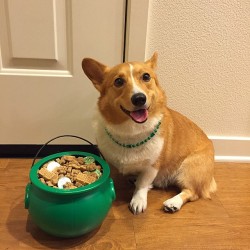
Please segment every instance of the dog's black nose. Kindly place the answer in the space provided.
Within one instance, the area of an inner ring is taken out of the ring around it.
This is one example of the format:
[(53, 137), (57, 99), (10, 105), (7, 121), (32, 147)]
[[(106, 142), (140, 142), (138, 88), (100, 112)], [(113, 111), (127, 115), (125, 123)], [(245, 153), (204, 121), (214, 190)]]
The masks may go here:
[(143, 106), (146, 102), (146, 96), (142, 93), (138, 93), (134, 94), (131, 98), (132, 104), (135, 106), (140, 107), (138, 106)]

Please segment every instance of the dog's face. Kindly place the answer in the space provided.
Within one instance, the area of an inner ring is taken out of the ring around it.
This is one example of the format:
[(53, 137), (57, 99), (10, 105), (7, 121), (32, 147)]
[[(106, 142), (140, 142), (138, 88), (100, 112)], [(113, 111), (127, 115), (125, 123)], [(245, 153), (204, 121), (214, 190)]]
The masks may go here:
[(83, 59), (82, 64), (83, 71), (93, 83), (96, 88), (100, 93), (99, 103), (98, 101), (99, 108), (103, 116), (111, 123), (118, 124), (123, 122), (129, 119), (137, 123), (144, 123), (152, 116), (156, 114), (165, 104), (165, 96), (159, 85), (155, 72), (157, 57), (156, 52), (149, 61), (143, 62), (144, 63), (139, 62), (123, 63), (111, 68), (108, 67), (92, 59), (88, 58)]

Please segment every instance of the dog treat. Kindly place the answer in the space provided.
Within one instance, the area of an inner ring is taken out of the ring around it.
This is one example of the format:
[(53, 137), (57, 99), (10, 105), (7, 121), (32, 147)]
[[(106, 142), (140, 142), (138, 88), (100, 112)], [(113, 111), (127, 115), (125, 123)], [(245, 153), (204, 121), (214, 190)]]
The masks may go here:
[(96, 178), (93, 176), (89, 174), (83, 173), (79, 173), (76, 177), (76, 181), (84, 185), (90, 184), (94, 182), (95, 182)]
[(101, 167), (102, 166), (96, 165), (95, 160), (92, 156), (83, 157), (79, 157), (67, 155), (52, 161), (48, 162), (41, 167), (38, 171), (38, 177), (41, 182), (51, 187), (62, 189), (73, 189), (90, 184), (96, 181), (102, 176)]
[(86, 164), (90, 164), (95, 162), (94, 158), (89, 156), (88, 156), (84, 158), (83, 159), (85, 163)]
[(38, 171), (40, 172), (38, 172), (41, 177), (45, 180), (49, 181), (54, 177), (55, 173), (53, 172), (48, 171), (47, 168), (43, 168)]

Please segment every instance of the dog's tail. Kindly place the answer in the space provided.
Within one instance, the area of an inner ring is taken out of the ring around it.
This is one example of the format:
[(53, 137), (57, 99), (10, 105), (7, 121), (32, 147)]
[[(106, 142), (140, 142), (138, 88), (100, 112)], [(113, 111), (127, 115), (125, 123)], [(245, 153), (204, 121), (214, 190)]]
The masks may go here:
[(210, 193), (215, 193), (217, 189), (217, 185), (215, 180), (213, 177), (212, 180), (210, 184), (210, 191), (209, 189)]
[(200, 197), (207, 199), (211, 199), (211, 198), (210, 194), (216, 192), (217, 188), (217, 185), (214, 178), (213, 177), (208, 188), (203, 189), (201, 192)]

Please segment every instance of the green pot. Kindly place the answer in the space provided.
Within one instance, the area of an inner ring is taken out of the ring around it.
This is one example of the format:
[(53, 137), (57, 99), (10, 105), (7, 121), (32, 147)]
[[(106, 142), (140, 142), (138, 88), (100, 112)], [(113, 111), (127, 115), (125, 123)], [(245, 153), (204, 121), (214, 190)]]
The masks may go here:
[[(31, 168), (30, 175), (30, 183), (26, 185), (25, 202), (25, 208), (29, 210), (32, 220), (36, 225), (44, 231), (52, 235), (59, 237), (76, 237), (88, 233), (101, 225), (111, 207), (112, 203), (116, 196), (112, 179), (110, 177), (110, 169), (108, 165), (104, 160), (97, 156), (89, 153), (74, 151), (64, 152), (51, 155), (40, 160)], [(95, 182), (86, 186), (74, 189), (67, 190), (63, 189), (56, 189), (43, 184), (38, 178), (38, 170), (47, 162), (63, 156), (65, 155), (84, 156), (91, 156), (95, 158), (96, 162), (100, 164), (102, 168), (102, 176)]]

